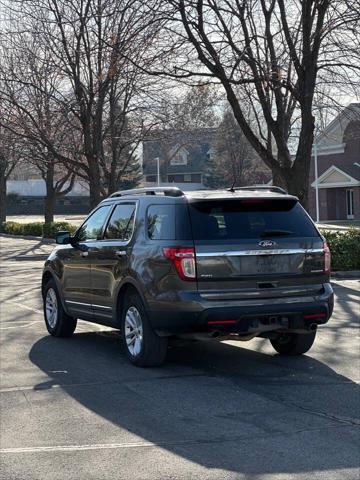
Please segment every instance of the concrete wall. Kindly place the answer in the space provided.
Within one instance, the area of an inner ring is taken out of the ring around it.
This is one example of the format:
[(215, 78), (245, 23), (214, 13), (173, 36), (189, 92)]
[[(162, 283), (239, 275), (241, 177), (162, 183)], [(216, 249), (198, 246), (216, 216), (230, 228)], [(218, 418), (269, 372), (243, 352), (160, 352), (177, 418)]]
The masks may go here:
[[(8, 180), (7, 185), (7, 193), (14, 193), (22, 196), (31, 197), (31, 196), (38, 197), (42, 197), (46, 195), (46, 186), (44, 180), (40, 179), (31, 179), (27, 180)], [(89, 197), (89, 192), (85, 185), (79, 182), (75, 182), (72, 191), (66, 196), (73, 197), (82, 196)]]
[[(38, 197), (33, 196), (29, 197), (21, 197), (14, 202), (8, 201), (6, 215), (42, 215), (44, 212), (44, 197)], [(65, 197), (57, 200), (54, 211), (55, 214), (86, 214), (90, 211), (89, 198), (87, 197)]]

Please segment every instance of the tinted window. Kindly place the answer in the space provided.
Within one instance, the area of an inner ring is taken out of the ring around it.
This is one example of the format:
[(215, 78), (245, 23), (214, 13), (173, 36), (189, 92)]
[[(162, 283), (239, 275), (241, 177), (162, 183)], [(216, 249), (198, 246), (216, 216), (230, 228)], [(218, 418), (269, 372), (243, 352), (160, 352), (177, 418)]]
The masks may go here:
[(290, 237), (314, 237), (318, 236), (316, 229), (299, 203), (293, 200), (242, 199), (244, 200), (191, 202), (190, 211), (194, 239), (201, 240), (221, 239), (228, 240), (279, 236)]
[(150, 205), (147, 211), (147, 232), (150, 239), (157, 240), (192, 240), (192, 236), (187, 205), (181, 204), (176, 205), (172, 204), (173, 205), (162, 204), (164, 205)]
[(80, 228), (77, 233), (77, 237), (79, 241), (94, 240), (98, 239), (101, 235), (102, 229), (105, 222), (107, 216), (111, 208), (111, 204), (106, 206), (103, 206), (97, 209), (84, 223)]
[(148, 235), (150, 239), (159, 240), (171, 240), (175, 238), (174, 206), (170, 205), (153, 205), (148, 208), (147, 219), (147, 227)]
[(124, 241), (130, 240), (132, 234), (134, 222), (135, 212), (135, 204), (121, 204), (116, 206), (112, 214), (105, 232), (105, 239), (118, 239)]

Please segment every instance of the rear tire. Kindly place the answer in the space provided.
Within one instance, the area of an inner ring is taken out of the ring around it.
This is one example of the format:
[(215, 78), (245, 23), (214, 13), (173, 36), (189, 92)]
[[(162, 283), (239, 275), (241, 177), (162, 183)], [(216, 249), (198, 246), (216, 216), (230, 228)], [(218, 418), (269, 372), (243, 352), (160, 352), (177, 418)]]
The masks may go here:
[(286, 355), (300, 355), (305, 353), (310, 350), (314, 342), (316, 335), (316, 331), (302, 334), (300, 333), (286, 333), (280, 334), (275, 338), (270, 340), (273, 347), (279, 354)]
[(127, 295), (122, 309), (121, 328), (121, 332), (124, 348), (127, 356), (131, 363), (140, 367), (152, 367), (161, 365), (164, 361), (166, 356), (168, 343), (167, 337), (159, 337), (153, 330), (150, 324), (146, 310), (141, 299), (138, 294), (132, 293)]
[(75, 331), (77, 323), (77, 319), (67, 315), (63, 308), (62, 303), (55, 282), (52, 278), (45, 286), (43, 293), (43, 305), (46, 328), (51, 335), (57, 337), (70, 337)]

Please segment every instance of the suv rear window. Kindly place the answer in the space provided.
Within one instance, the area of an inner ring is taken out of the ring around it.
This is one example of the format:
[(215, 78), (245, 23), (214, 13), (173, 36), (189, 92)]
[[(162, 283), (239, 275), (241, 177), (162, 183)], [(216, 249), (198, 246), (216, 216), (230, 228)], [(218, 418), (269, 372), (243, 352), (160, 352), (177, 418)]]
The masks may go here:
[(261, 199), (249, 198), (249, 199), (205, 201), (193, 202), (189, 205), (194, 240), (230, 240), (278, 236), (291, 237), (317, 237), (318, 233), (305, 211), (297, 201), (290, 199)]

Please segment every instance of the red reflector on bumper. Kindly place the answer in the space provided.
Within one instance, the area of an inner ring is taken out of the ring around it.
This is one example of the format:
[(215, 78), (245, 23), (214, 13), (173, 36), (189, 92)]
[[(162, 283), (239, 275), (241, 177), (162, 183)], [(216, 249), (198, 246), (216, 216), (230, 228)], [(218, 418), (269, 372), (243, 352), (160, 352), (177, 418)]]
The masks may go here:
[(235, 324), (236, 322), (236, 320), (211, 320), (213, 321), (208, 321), (208, 324), (211, 325), (217, 325), (221, 324), (224, 325), (231, 324)]
[(316, 314), (308, 314), (303, 316), (305, 320), (306, 319), (321, 318), (327, 317), (325, 313), (318, 313)]

